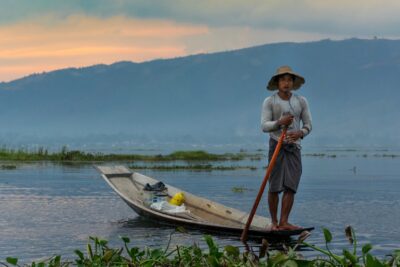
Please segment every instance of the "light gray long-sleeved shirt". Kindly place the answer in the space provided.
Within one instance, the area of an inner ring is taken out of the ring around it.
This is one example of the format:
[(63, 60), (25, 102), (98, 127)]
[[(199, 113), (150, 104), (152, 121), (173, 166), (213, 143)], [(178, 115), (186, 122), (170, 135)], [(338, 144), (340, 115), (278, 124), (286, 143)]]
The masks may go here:
[[(301, 130), (304, 136), (308, 135), (312, 129), (312, 119), (308, 104), (308, 103), (305, 97), (294, 94), (293, 93), (289, 100), (285, 100), (281, 99), (277, 92), (271, 96), (266, 98), (263, 103), (262, 109), (261, 122), (262, 131), (270, 133), (270, 137), (277, 141), (282, 133), (282, 130), (278, 124), (278, 120), (285, 114), (289, 113), (293, 115), (294, 117), (293, 123), (288, 127), (288, 132), (293, 131)], [(297, 145), (300, 146), (301, 140), (299, 138), (296, 142)], [(300, 121), (302, 121), (302, 126), (300, 126)]]

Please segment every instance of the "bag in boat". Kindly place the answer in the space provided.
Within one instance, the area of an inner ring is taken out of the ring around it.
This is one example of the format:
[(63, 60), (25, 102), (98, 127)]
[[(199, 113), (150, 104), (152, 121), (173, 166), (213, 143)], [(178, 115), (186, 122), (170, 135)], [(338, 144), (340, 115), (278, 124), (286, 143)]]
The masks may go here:
[(155, 210), (171, 214), (178, 214), (188, 212), (186, 209), (185, 205), (183, 204), (179, 206), (173, 205), (169, 203), (166, 201), (159, 201), (161, 202), (156, 202), (151, 204), (150, 207), (151, 208)]
[(148, 183), (147, 182), (143, 189), (143, 190), (148, 191), (156, 191), (158, 192), (163, 191), (167, 189), (164, 183), (162, 182), (158, 182), (156, 183), (152, 185), (151, 185)]

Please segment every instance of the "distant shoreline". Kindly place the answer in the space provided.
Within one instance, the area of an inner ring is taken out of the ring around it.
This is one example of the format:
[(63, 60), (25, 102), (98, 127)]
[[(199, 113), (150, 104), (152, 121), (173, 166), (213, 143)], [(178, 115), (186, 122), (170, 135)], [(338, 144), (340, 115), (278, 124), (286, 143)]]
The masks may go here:
[(117, 154), (111, 153), (107, 154), (103, 153), (91, 153), (78, 150), (69, 150), (64, 146), (59, 152), (49, 153), (46, 149), (40, 148), (34, 151), (7, 149), (0, 149), (0, 161), (14, 161), (18, 162), (37, 161), (64, 162), (101, 162), (124, 161), (160, 162), (183, 161), (240, 161), (245, 159), (256, 160), (260, 160), (263, 156), (261, 153), (254, 153), (250, 154), (245, 152), (216, 154), (207, 152), (202, 150), (182, 151), (177, 151), (167, 154), (144, 155), (140, 154)]
[[(65, 145), (59, 152), (48, 152), (48, 150), (43, 148), (39, 148), (35, 150), (17, 149), (12, 149), (0, 148), (0, 161), (7, 162), (45, 162), (82, 163), (105, 162), (120, 162), (124, 161), (139, 162), (145, 162), (149, 163), (154, 162), (165, 163), (170, 162), (183, 161), (188, 163), (193, 162), (213, 162), (236, 161), (248, 160), (253, 161), (267, 160), (267, 153), (264, 151), (249, 152), (242, 150), (236, 153), (212, 153), (202, 150), (189, 150), (185, 151), (181, 150), (166, 154), (146, 154), (102, 153), (98, 152), (92, 153), (79, 150), (68, 150)], [(342, 151), (331, 151), (328, 153), (302, 153), (302, 157), (308, 157), (329, 158), (333, 159), (339, 157), (346, 157), (348, 152), (352, 154), (352, 156), (366, 158), (400, 158), (400, 154), (396, 153), (390, 153), (386, 151), (381, 151), (381, 153), (366, 153), (361, 151), (351, 150), (346, 150)], [(187, 166), (168, 166), (149, 166), (133, 165), (138, 168), (157, 169), (191, 169), (192, 164)], [(196, 168), (209, 169), (219, 169), (216, 167), (206, 167), (202, 166)], [(230, 169), (237, 169), (235, 166)], [(353, 152), (361, 152), (356, 154)]]

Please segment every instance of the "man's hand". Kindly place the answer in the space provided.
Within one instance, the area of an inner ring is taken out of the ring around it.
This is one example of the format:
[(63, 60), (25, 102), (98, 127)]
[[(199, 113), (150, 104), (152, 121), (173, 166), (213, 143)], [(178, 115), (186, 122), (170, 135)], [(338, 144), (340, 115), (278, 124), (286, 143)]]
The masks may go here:
[(289, 143), (293, 143), (297, 141), (299, 138), (303, 137), (303, 132), (300, 130), (296, 131), (292, 131), (287, 133), (286, 138), (285, 140)]
[(288, 126), (293, 123), (294, 116), (289, 114), (290, 115), (285, 115), (281, 117), (278, 121), (278, 125), (281, 126), (283, 125)]

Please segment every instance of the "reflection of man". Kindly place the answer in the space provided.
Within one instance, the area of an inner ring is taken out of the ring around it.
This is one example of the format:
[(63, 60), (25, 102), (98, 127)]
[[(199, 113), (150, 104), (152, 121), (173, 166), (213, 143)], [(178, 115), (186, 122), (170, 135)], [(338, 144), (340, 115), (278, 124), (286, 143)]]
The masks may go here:
[[(269, 161), (270, 161), (281, 133), (283, 127), (288, 127), (286, 139), (285, 139), (276, 161), (276, 164), (269, 179), (270, 183), (268, 197), (269, 210), (271, 215), (272, 223), (271, 230), (295, 230), (301, 227), (288, 223), (289, 216), (294, 200), (294, 196), (297, 190), (302, 170), (300, 146), (300, 140), (308, 134), (312, 130), (311, 117), (307, 101), (304, 97), (292, 93), (292, 90), (298, 90), (305, 82), (304, 78), (293, 72), (291, 68), (287, 66), (283, 66), (278, 68), (275, 74), (270, 80), (267, 87), (268, 90), (278, 90), (278, 92), (265, 99), (263, 104), (262, 111), (261, 125), (264, 132), (269, 132), (270, 137), (269, 144)], [(277, 213), (279, 200), (279, 193), (283, 192), (280, 220), (278, 221)], [(302, 126), (299, 125), (302, 120)]]

